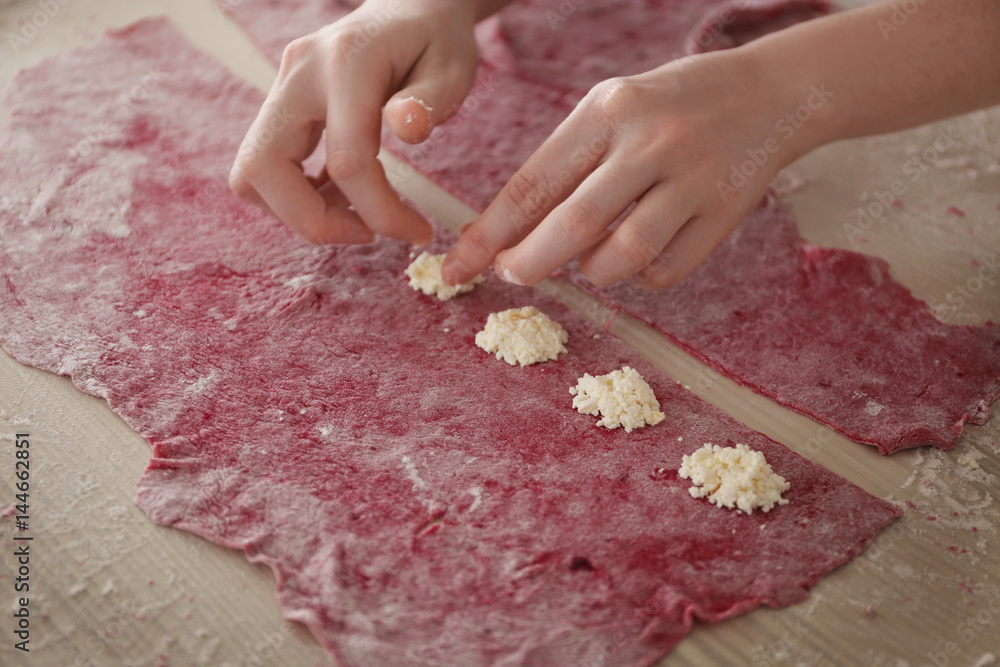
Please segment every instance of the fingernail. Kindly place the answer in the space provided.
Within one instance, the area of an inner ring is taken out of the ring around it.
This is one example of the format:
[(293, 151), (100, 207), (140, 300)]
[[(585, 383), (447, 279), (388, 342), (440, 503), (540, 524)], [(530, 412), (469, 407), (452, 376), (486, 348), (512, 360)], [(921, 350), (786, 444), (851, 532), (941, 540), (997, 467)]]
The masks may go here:
[(359, 229), (353, 229), (348, 235), (345, 243), (352, 244), (366, 244), (371, 242), (374, 240), (374, 236), (369, 230)]
[(465, 282), (470, 273), (466, 265), (456, 257), (446, 259), (442, 266), (442, 277), (446, 283), (453, 285), (459, 284)]
[(504, 281), (515, 285), (522, 286), (525, 284), (505, 266), (498, 266), (497, 269), (500, 277)]
[(410, 241), (411, 245), (419, 247), (430, 245), (434, 241), (434, 237), (433, 232), (429, 233), (425, 233), (419, 234), (413, 237)]
[[(419, 97), (415, 96), (410, 96), (400, 101), (404, 102), (413, 101), (420, 105), (426, 113), (428, 120), (433, 110), (433, 109), (429, 104)], [(405, 122), (409, 123), (412, 122), (416, 119), (409, 115)]]
[[(418, 143), (426, 139), (432, 129), (431, 120), (432, 107), (423, 100), (415, 96), (411, 96), (400, 101), (406, 114), (403, 120), (404, 135), (402, 139), (409, 143)], [(410, 102), (415, 102), (419, 108), (415, 108), (412, 104), (405, 105)]]

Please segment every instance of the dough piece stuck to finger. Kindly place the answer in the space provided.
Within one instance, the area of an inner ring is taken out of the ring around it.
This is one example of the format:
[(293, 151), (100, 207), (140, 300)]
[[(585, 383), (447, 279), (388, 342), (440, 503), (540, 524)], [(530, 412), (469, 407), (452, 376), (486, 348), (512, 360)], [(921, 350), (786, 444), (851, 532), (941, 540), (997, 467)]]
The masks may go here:
[(452, 286), (443, 281), (441, 270), (445, 255), (423, 252), (406, 268), (405, 273), (408, 277), (410, 286), (415, 290), (420, 291), (429, 296), (435, 296), (442, 301), (446, 301), (458, 295), (473, 290), (475, 286), (484, 281), (483, 275), (479, 275), (467, 282)]
[(679, 478), (690, 479), (695, 484), (688, 491), (695, 498), (707, 497), (710, 502), (720, 507), (733, 508), (751, 515), (755, 508), (767, 513), (776, 505), (787, 505), (789, 500), (781, 498), (781, 494), (790, 488), (790, 483), (774, 472), (762, 453), (751, 449), (746, 444), (738, 444), (734, 447), (723, 447), (707, 443), (693, 454), (683, 456), (682, 464), (678, 472)]
[(475, 341), (477, 346), (512, 365), (519, 364), (523, 367), (532, 364), (556, 359), (559, 354), (567, 351), (565, 347), (569, 337), (563, 327), (533, 306), (517, 309), (512, 309), (489, 315), (485, 329), (477, 334)]
[(574, 397), (572, 406), (582, 414), (599, 415), (603, 418), (596, 424), (611, 429), (623, 427), (627, 433), (639, 428), (656, 425), (664, 419), (663, 413), (659, 411), (659, 404), (651, 388), (637, 371), (626, 366), (609, 374), (596, 377), (586, 374), (578, 380), (578, 384), (569, 390)]

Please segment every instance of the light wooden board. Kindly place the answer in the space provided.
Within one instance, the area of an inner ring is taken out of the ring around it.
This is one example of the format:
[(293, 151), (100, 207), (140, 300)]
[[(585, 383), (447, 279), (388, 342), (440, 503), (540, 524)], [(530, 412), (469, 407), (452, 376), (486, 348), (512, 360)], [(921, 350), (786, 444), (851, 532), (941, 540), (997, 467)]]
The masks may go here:
[[(0, 353), (0, 508), (13, 501), (14, 433), (30, 432), (32, 460), (31, 654), (14, 651), (11, 616), (0, 625), (0, 665), (327, 665), (333, 662), (305, 630), (282, 620), (273, 599), (274, 578), (266, 568), (249, 564), (242, 555), (185, 533), (153, 525), (133, 504), (135, 484), (149, 457), (149, 446), (99, 400), (77, 391), (67, 379), (24, 367)], [(863, 556), (822, 580), (806, 603), (782, 610), (760, 610), (714, 626), (700, 624), (664, 663), (668, 665), (986, 665), (1000, 649), (1000, 558), (997, 554), (998, 507), (993, 498), (1000, 473), (1000, 423), (970, 428), (953, 452), (908, 451), (888, 459), (723, 378), (637, 322), (619, 316), (610, 330), (697, 394), (755, 428), (882, 497), (913, 503), (917, 507), (886, 531)], [(858, 249), (889, 258), (895, 277), (933, 305), (945, 321), (977, 323), (1000, 318), (1000, 294), (996, 275), (980, 286), (972, 259), (1000, 252), (1000, 114), (993, 110), (910, 132), (830, 146), (797, 163), (780, 181), (786, 186), (804, 178), (805, 186), (788, 195), (806, 237), (816, 244)], [(145, 15), (166, 13), (194, 42), (264, 89), (275, 72), (246, 38), (205, 0), (0, 2), (0, 85), (5, 86), (15, 71), (49, 55), (96, 40), (106, 27), (123, 25)], [(937, 132), (950, 126), (954, 140), (916, 181), (907, 181), (902, 204), (870, 223), (865, 242), (850, 238), (845, 225), (903, 174), (904, 165), (932, 145)], [(418, 175), (400, 173), (398, 163), (390, 157), (384, 159), (397, 187), (453, 229), (475, 214)], [(14, 521), (0, 518), (0, 606), (7, 615), (14, 607)], [(544, 288), (594, 320), (604, 322), (606, 310), (577, 288), (551, 280)], [(14, 52), (6, 36), (33, 22), (40, 26), (28, 43)], [(946, 211), (952, 204), (966, 213), (964, 218)], [(970, 296), (957, 308), (961, 288)]]

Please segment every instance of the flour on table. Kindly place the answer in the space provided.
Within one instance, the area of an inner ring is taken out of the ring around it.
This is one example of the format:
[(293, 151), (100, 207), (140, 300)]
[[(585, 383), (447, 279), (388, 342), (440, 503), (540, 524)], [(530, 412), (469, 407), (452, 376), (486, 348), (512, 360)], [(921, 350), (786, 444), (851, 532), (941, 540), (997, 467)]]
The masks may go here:
[(405, 272), (409, 279), (409, 283), (412, 288), (429, 296), (434, 296), (443, 301), (449, 300), (457, 295), (471, 291), (477, 285), (483, 282), (484, 278), (480, 275), (467, 282), (452, 286), (444, 282), (441, 273), (442, 265), (445, 255), (441, 254), (437, 255), (423, 252), (409, 265)]
[(772, 470), (763, 453), (752, 450), (745, 444), (738, 444), (734, 447), (723, 447), (707, 443), (693, 454), (684, 456), (678, 473), (681, 478), (689, 479), (695, 484), (688, 491), (695, 498), (707, 497), (710, 502), (720, 507), (735, 508), (751, 515), (756, 508), (766, 513), (776, 505), (788, 504), (788, 500), (781, 498), (781, 494), (790, 488), (790, 483)]
[(567, 351), (565, 345), (568, 341), (568, 334), (563, 327), (533, 306), (529, 306), (518, 309), (512, 309), (489, 315), (485, 329), (478, 333), (475, 340), (477, 346), (512, 365), (528, 366), (532, 364), (556, 359), (558, 355)]
[(570, 389), (570, 394), (574, 395), (573, 407), (583, 414), (599, 415), (603, 418), (596, 423), (611, 430), (623, 426), (627, 433), (645, 426), (653, 426), (663, 421), (664, 416), (652, 389), (639, 373), (627, 365), (621, 369), (605, 375), (595, 377), (587, 374), (580, 378), (576, 387)]

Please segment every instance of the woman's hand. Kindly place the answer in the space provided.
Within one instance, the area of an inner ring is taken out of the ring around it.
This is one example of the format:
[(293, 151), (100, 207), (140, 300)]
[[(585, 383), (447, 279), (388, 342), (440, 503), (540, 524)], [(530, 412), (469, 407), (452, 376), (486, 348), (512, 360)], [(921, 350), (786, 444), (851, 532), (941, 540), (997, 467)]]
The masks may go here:
[[(230, 175), (231, 190), (277, 217), (314, 243), (366, 243), (379, 234), (421, 244), (431, 241), (433, 229), (421, 215), (400, 201), (378, 160), (383, 106), (389, 127), (400, 139), (415, 144), (427, 139), (432, 129), (457, 110), (473, 84), (479, 56), (472, 29), (482, 10), (474, 1), (423, 0), (369, 0), (344, 19), (289, 44), (284, 53), (278, 75), (259, 114), (245, 138)], [(326, 170), (315, 178), (304, 175), (302, 164), (315, 150), (325, 129)]]
[[(1000, 102), (1000, 4), (995, 0), (928, 0), (903, 10), (895, 0), (887, 0), (790, 27), (731, 50), (682, 59), (642, 75), (609, 81), (596, 88), (508, 183), (482, 216), (466, 230), (444, 263), (444, 277), (451, 283), (463, 282), (493, 262), (500, 277), (523, 284), (536, 283), (581, 251), (582, 272), (596, 284), (606, 285), (631, 276), (640, 285), (656, 289), (676, 284), (699, 265), (759, 200), (780, 168), (815, 148), (831, 141), (899, 130)], [(634, 202), (638, 203), (615, 231), (608, 233), (609, 225)]]
[[(761, 199), (778, 170), (810, 147), (806, 124), (785, 118), (800, 105), (823, 106), (819, 98), (797, 100), (759, 64), (734, 50), (682, 59), (638, 76), (609, 80), (595, 87), (556, 131), (521, 168), (477, 221), (466, 229), (445, 262), (444, 275), (449, 282), (463, 282), (495, 261), (497, 274), (515, 284), (535, 284), (580, 253), (583, 274), (597, 285), (607, 285), (630, 277), (641, 286), (656, 289), (674, 285), (695, 269)], [(635, 206), (613, 232), (608, 227), (635, 202)]]

